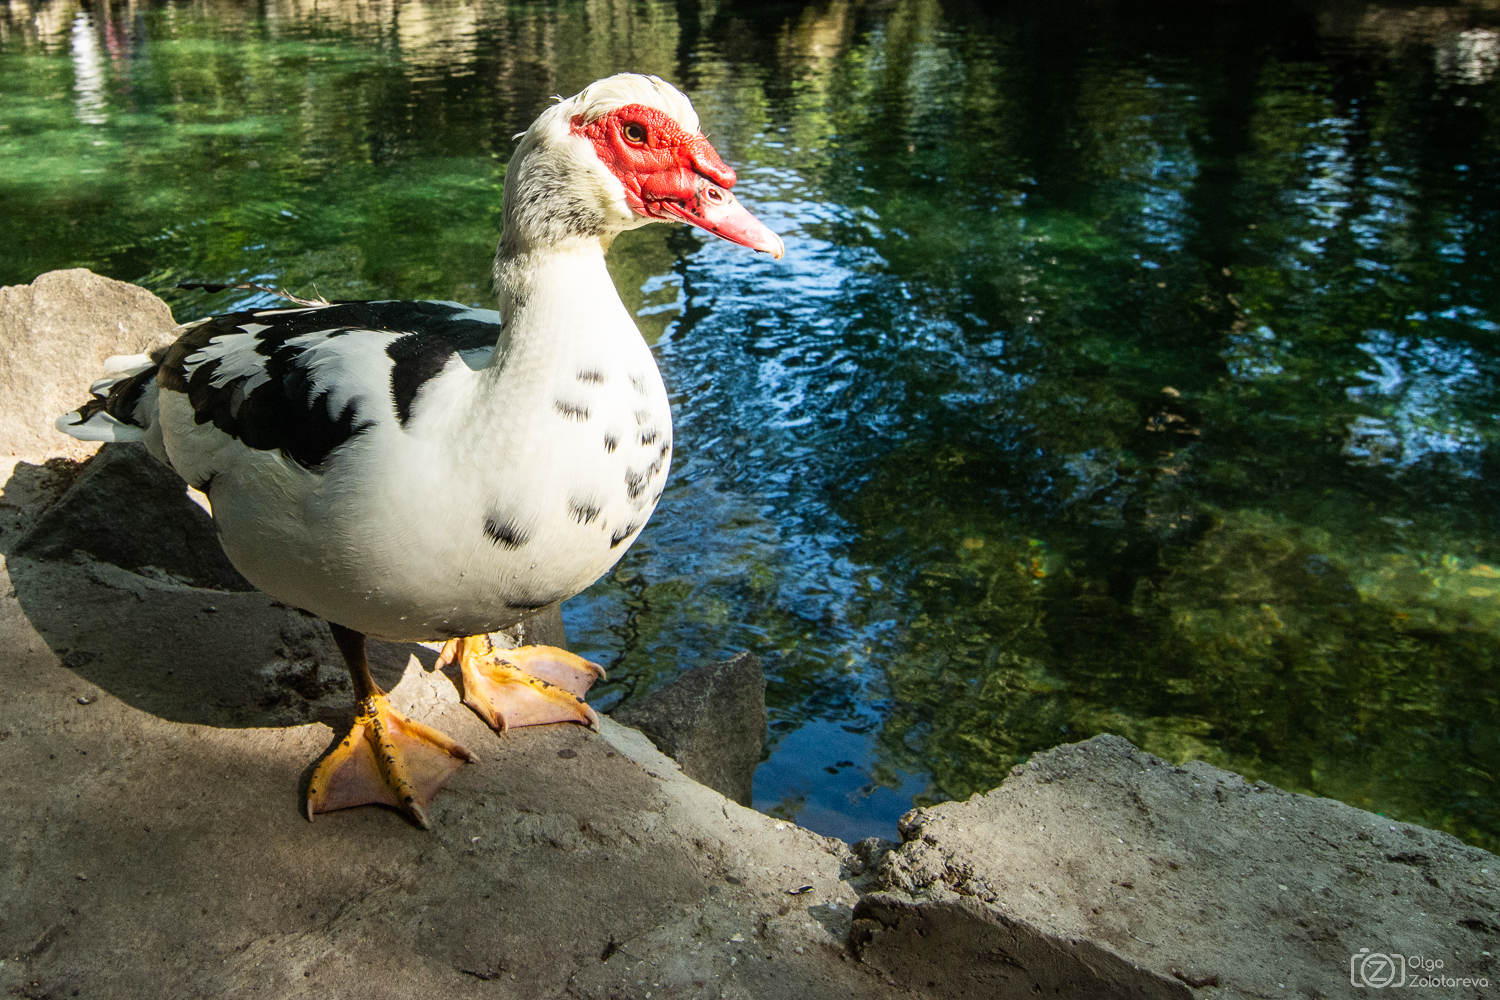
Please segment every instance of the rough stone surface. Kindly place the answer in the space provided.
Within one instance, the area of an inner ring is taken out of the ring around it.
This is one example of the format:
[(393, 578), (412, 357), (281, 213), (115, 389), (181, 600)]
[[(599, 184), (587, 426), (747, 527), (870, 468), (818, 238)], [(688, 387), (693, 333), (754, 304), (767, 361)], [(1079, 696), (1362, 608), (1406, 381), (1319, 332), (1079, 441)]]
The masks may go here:
[(82, 268), (47, 272), (28, 285), (0, 287), (0, 459), (26, 459), (35, 463), (52, 456), (83, 458), (99, 446), (62, 436), (52, 425), (56, 417), (87, 399), (89, 384), (101, 377), (103, 360), (110, 355), (141, 353), (173, 340), (174, 321), (166, 304), (144, 289), (95, 274)]
[(1048, 933), (967, 898), (917, 903), (894, 895), (876, 893), (861, 899), (849, 943), (867, 962), (901, 982), (925, 985), (932, 994), (953, 1000), (991, 1000), (995, 998), (1028, 998), (1037, 996), (1136, 998), (1143, 1000), (1186, 1000), (1192, 992), (1181, 982), (1138, 965), (1093, 941)]
[(224, 590), (251, 590), (251, 585), (236, 571), (221, 549), (210, 514), (190, 497), (181, 478), (149, 454), (141, 443), (105, 444), (59, 501), (42, 513), (12, 551), (37, 559), (69, 558), (79, 549), (102, 561), (159, 578), (164, 576), (202, 587)]
[[(27, 997), (498, 997), (802, 997), (813, 983), (840, 997), (894, 998), (902, 991), (848, 958), (842, 939), (856, 892), (843, 877), (844, 845), (741, 807), (691, 780), (637, 732), (603, 719), (600, 734), (572, 725), (527, 728), (496, 736), (459, 702), (456, 671), (434, 673), (435, 650), (423, 646), (371, 643), (371, 670), (401, 710), (451, 734), (479, 757), (458, 773), (433, 804), (434, 831), (422, 832), (392, 811), (367, 807), (305, 820), (299, 810), (313, 764), (352, 721), (348, 681), (325, 625), (256, 591), (208, 591), (75, 554), (42, 561), (13, 553), (14, 545), (71, 484), (67, 469), (18, 463), (0, 502), (0, 877), (0, 995)], [(523, 624), (519, 640), (562, 642), (560, 617), (552, 608)]]
[(1198, 762), (1175, 767), (1110, 735), (1040, 753), (989, 794), (912, 812), (902, 819), (903, 845), (875, 860), (855, 916), (850, 941), (863, 962), (904, 983), (927, 986), (943, 997), (1103, 996), (1326, 997), (1359, 995), (1350, 984), (1350, 961), (1361, 949), (1443, 961), (1443, 975), (1487, 980), (1492, 986), (1444, 989), (1443, 996), (1476, 997), (1500, 993), (1500, 972), (1492, 956), (1500, 949), (1500, 858), (1439, 832), (1393, 821), (1329, 800), (1292, 794)]
[(753, 772), (761, 757), (766, 729), (765, 680), (760, 659), (747, 651), (730, 660), (689, 670), (673, 683), (614, 713), (616, 720), (642, 731), (661, 751), (676, 760), (687, 775), (745, 806), (751, 803)]

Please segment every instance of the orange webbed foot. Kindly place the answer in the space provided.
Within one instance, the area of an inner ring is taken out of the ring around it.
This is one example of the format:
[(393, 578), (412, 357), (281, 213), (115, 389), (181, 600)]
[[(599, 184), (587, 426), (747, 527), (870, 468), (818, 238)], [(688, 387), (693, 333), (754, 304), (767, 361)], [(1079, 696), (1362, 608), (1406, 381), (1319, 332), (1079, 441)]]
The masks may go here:
[(378, 693), (364, 699), (350, 734), (318, 765), (308, 789), (307, 815), (370, 804), (384, 804), (404, 812), (425, 829), (431, 827), (425, 809), (452, 774), (466, 762), (474, 759), (470, 752), (442, 732), (407, 717), (390, 707), (386, 695)]
[(439, 668), (457, 661), (463, 674), (464, 702), (498, 733), (516, 727), (563, 722), (578, 722), (598, 730), (598, 715), (582, 698), (593, 683), (606, 675), (601, 667), (565, 650), (548, 646), (525, 646), (512, 649), (498, 649), (487, 634), (450, 640), (443, 646), (438, 662)]

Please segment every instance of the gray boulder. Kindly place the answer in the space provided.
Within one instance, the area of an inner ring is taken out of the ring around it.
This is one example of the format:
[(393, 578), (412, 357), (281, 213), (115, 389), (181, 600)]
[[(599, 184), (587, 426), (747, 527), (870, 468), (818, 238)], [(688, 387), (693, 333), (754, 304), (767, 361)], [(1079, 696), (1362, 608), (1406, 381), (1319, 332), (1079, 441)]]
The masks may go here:
[(144, 289), (78, 268), (48, 272), (27, 285), (0, 287), (0, 458), (40, 459), (56, 456), (80, 458), (92, 453), (97, 446), (64, 436), (52, 426), (56, 417), (88, 399), (88, 386), (102, 376), (102, 362), (110, 355), (142, 353), (172, 340), (176, 324), (166, 304)]
[(40, 515), (16, 544), (12, 553), (38, 559), (67, 558), (80, 549), (97, 559), (147, 575), (167, 575), (197, 587), (234, 591), (253, 589), (223, 554), (210, 515), (187, 495), (185, 483), (172, 471), (153, 458), (141, 444), (105, 444), (63, 496)]
[(213, 594), (143, 578), (103, 563), (12, 560), (0, 568), (0, 997), (221, 998), (228, 1000), (619, 998), (666, 1000), (826, 997), (896, 1000), (905, 994), (854, 963), (810, 911), (854, 901), (826, 839), (736, 805), (685, 776), (640, 733), (603, 717), (599, 733), (574, 724), (527, 727), (496, 735), (459, 701), (459, 692), (422, 647), (372, 642), (372, 669), (400, 711), (450, 735), (476, 754), (433, 802), (434, 830), (421, 831), (390, 810), (368, 806), (306, 820), (300, 810), (311, 765), (341, 737), (351, 721), (348, 687), (326, 690), (342, 671), (324, 627), (258, 593)]
[(761, 757), (766, 728), (765, 679), (760, 659), (746, 651), (733, 659), (689, 670), (671, 684), (613, 713), (614, 719), (643, 732), (659, 750), (676, 760), (685, 774), (743, 805), (750, 805), (753, 772)]
[(910, 813), (900, 823), (904, 844), (876, 861), (874, 884), (855, 910), (850, 945), (864, 963), (914, 989), (943, 997), (1119, 996), (1168, 997), (1218, 986), (1207, 995), (1233, 997), (1346, 996), (1364, 955), (1381, 953), (1441, 963), (1442, 974), (1460, 983), (1444, 996), (1482, 997), (1500, 978), (1493, 956), (1500, 948), (1500, 858), (1439, 832), (1398, 822), (1330, 800), (1297, 795), (1197, 762), (1175, 767), (1115, 736), (1103, 736), (1038, 754), (991, 793)]

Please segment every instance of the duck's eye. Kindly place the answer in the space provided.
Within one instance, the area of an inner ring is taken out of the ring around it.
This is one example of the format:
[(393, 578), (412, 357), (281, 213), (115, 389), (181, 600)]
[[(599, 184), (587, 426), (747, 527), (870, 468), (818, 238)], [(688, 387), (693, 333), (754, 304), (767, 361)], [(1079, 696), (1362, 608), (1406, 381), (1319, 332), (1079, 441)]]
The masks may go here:
[(630, 142), (634, 144), (641, 145), (645, 144), (647, 140), (647, 132), (644, 126), (638, 123), (632, 122), (625, 125), (623, 131), (625, 138)]

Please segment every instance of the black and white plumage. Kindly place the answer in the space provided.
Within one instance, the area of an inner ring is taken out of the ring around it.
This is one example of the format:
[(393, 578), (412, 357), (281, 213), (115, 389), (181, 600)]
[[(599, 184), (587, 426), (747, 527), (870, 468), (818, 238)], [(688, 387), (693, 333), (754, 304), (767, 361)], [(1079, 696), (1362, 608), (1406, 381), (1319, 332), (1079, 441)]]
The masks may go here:
[(644, 526), (661, 494), (671, 457), (671, 415), (658, 367), (606, 273), (603, 254), (617, 232), (661, 220), (682, 220), (780, 257), (782, 243), (728, 194), (735, 177), (702, 137), (690, 102), (658, 78), (620, 74), (546, 110), (524, 136), (507, 172), (504, 229), (494, 264), (499, 313), (446, 302), (348, 302), (240, 312), (189, 323), (163, 355), (111, 358), (93, 401), (57, 421), (66, 434), (93, 440), (144, 440), (151, 452), (208, 495), (223, 546), (235, 566), (257, 587), (350, 629), (388, 639), (419, 640), (472, 635), (508, 627), (529, 611), (575, 594), (608, 570)]
[(657, 365), (608, 276), (603, 256), (617, 232), (659, 221), (683, 221), (779, 257), (782, 243), (726, 190), (735, 178), (699, 132), (697, 114), (682, 93), (660, 79), (620, 73), (548, 108), (523, 136), (507, 172), (503, 232), (494, 263), (499, 313), (442, 302), (354, 302), (241, 312), (188, 324), (164, 356), (112, 358), (93, 402), (59, 419), (59, 430), (89, 440), (138, 440), (209, 497), (223, 547), (239, 571), (258, 588), (348, 628), (390, 640), (426, 640), (494, 631), (588, 586), (615, 563), (651, 516), (665, 483), (672, 447), (671, 412)]
[(210, 499), (222, 542), (233, 563), (259, 588), (356, 631), (389, 639), (426, 640), (493, 632), (586, 587), (614, 563), (648, 520), (663, 488), (671, 453), (671, 413), (655, 361), (640, 337), (619, 335), (629, 317), (591, 309), (585, 328), (565, 342), (503, 343), (503, 364), (489, 367), (502, 331), (499, 314), (454, 303), (392, 301), (246, 311), (188, 324), (178, 341), (156, 359), (119, 359), (141, 363), (97, 389), (95, 403), (59, 421), (75, 436), (141, 441)]

